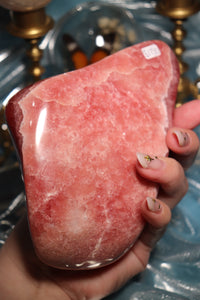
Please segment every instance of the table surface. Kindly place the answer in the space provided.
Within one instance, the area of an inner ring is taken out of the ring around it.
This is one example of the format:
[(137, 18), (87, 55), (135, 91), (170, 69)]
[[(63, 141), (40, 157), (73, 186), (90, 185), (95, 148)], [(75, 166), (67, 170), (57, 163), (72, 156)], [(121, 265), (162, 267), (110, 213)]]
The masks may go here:
[[(200, 223), (199, 219), (200, 213), (200, 153), (199, 153), (193, 166), (186, 172), (189, 183), (189, 191), (178, 206), (174, 209), (171, 222), (164, 236), (158, 243), (152, 254), (146, 270), (141, 274), (133, 279), (123, 288), (117, 293), (107, 298), (119, 300), (126, 299), (154, 299), (200, 299)], [(2, 104), (11, 93), (24, 85), (27, 81), (25, 48), (26, 46), (25, 41), (8, 34), (4, 25), (9, 21), (8, 11), (0, 7), (0, 103)], [(6, 161), (6, 165), (0, 166), (0, 239), (2, 243), (10, 232), (24, 208), (24, 204), (23, 183), (21, 179), (19, 167), (13, 166), (15, 158), (11, 157)], [(119, 0), (115, 1), (106, 1), (106, 3), (113, 3), (130, 13), (133, 18), (137, 30), (141, 30), (143, 40), (152, 39), (162, 39), (170, 45), (172, 44), (170, 32), (174, 26), (170, 20), (157, 14), (155, 10), (155, 1), (142, 1)], [(44, 54), (42, 62), (46, 69), (45, 78), (61, 72), (60, 66), (56, 66), (56, 59), (52, 59), (51, 55), (57, 53), (56, 44), (52, 42), (58, 35), (61, 27), (71, 19), (69, 11), (78, 5), (86, 2), (83, 0), (57, 0), (51, 2), (47, 7), (47, 13), (53, 17), (55, 21), (55, 27), (41, 42), (40, 46), (44, 49)], [(200, 13), (197, 13), (185, 22), (185, 27), (188, 33), (184, 42), (186, 49), (184, 55), (184, 59), (189, 65), (189, 70), (186, 74), (191, 81), (196, 80), (200, 72), (200, 41), (199, 36), (200, 26)], [(194, 129), (200, 138), (200, 127)], [(5, 226), (9, 227), (5, 232)], [(9, 210), (5, 209), (10, 205)]]

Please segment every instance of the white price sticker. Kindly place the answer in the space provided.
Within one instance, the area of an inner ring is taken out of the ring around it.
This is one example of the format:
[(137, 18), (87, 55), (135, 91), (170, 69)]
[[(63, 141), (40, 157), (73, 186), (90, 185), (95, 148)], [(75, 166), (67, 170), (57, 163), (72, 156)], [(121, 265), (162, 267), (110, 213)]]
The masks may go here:
[(160, 50), (156, 44), (152, 44), (150, 45), (145, 47), (141, 49), (141, 50), (143, 54), (146, 59), (150, 59), (160, 56), (161, 54)]

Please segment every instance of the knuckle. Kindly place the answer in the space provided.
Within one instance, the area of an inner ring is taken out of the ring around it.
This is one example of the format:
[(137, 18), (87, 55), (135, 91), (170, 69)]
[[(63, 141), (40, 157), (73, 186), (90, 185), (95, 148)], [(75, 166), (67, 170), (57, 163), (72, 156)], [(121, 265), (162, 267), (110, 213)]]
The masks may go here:
[(178, 163), (175, 159), (169, 158), (168, 159), (169, 163), (167, 165), (167, 169), (166, 167), (165, 173), (163, 177), (163, 185), (164, 185), (166, 189), (172, 190), (173, 193), (174, 191), (174, 189), (178, 189), (179, 186), (182, 186), (184, 180), (184, 183), (186, 178), (186, 177), (183, 169), (179, 162)]

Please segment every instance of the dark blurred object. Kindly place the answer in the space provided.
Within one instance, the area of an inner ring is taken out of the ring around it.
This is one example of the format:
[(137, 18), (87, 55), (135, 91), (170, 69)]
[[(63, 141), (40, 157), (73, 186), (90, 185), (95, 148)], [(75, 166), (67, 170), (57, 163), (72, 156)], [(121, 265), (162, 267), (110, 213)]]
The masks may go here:
[(75, 40), (76, 39), (72, 38), (69, 34), (64, 34), (63, 37), (64, 47), (66, 47), (66, 49), (70, 57), (73, 64), (73, 68), (76, 69), (82, 68), (88, 65), (88, 59), (85, 53), (84, 52)]
[(90, 58), (87, 57), (86, 53), (84, 53), (83, 49), (79, 46), (76, 40), (68, 34), (66, 32), (63, 36), (64, 47), (66, 47), (66, 49), (68, 56), (72, 62), (73, 66), (71, 67), (74, 69), (79, 69), (84, 67), (88, 65), (89, 64), (94, 63), (102, 59), (111, 54), (115, 37), (115, 32), (111, 32), (106, 34), (105, 35), (100, 33), (96, 36), (95, 42), (93, 46), (94, 49)]
[(9, 203), (19, 194), (24, 190), (24, 185), (21, 177), (21, 173), (18, 162), (14, 164), (8, 165), (0, 168), (0, 189), (1, 193), (0, 206), (0, 213), (1, 213), (8, 207), (8, 203)]
[(14, 151), (14, 147), (13, 147), (12, 143), (8, 130), (4, 116), (4, 110), (3, 105), (2, 108), (0, 110), (0, 147), (1, 145), (0, 152), (0, 166), (2, 166), (10, 154)]
[(51, 33), (50, 32), (51, 42), (47, 44), (46, 53), (51, 65), (54, 65), (60, 69), (60, 73), (67, 71), (70, 71), (78, 67), (95, 62), (112, 53), (139, 42), (143, 40), (143, 34), (135, 20), (133, 15), (127, 10), (120, 6), (103, 2), (93, 1), (95, 2), (86, 2), (79, 5), (63, 16), (55, 25)]
[(95, 43), (95, 48), (92, 54), (90, 59), (90, 63), (94, 63), (98, 61), (111, 54), (113, 51), (114, 39), (115, 41), (116, 33), (113, 31), (106, 33), (101, 33), (100, 31), (99, 35), (96, 36)]

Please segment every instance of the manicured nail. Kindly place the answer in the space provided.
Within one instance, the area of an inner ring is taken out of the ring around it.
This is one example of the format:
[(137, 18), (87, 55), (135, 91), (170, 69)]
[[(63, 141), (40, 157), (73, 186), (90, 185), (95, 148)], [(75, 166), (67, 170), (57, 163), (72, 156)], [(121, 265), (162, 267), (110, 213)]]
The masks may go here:
[(189, 144), (189, 137), (187, 133), (180, 130), (174, 130), (173, 132), (176, 137), (178, 141), (179, 146), (183, 147)]
[(160, 169), (162, 166), (164, 162), (159, 159), (155, 156), (156, 157), (152, 157), (146, 154), (142, 153), (136, 153), (137, 158), (140, 164), (143, 168)]
[(155, 212), (160, 212), (161, 210), (161, 205), (159, 201), (153, 198), (149, 197), (146, 198), (147, 202), (147, 206), (150, 211)]

